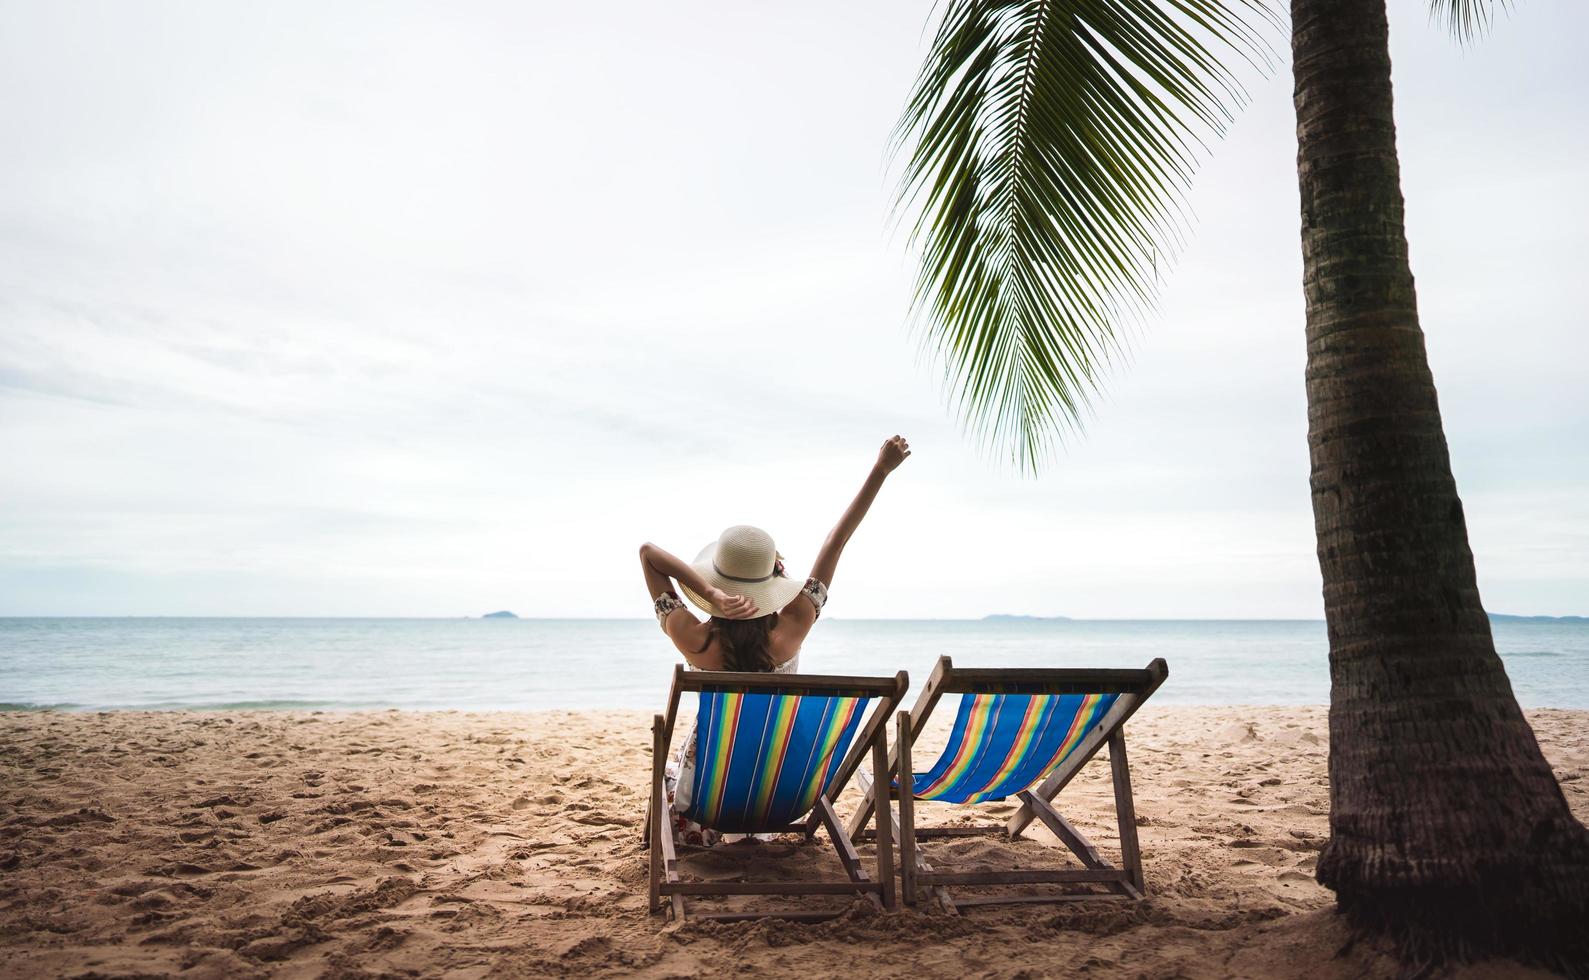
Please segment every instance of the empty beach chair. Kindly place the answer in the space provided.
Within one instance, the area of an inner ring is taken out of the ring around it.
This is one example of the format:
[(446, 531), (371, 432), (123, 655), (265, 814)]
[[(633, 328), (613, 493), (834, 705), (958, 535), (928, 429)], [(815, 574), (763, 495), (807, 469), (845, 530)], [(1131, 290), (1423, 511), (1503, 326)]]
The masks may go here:
[[(1165, 661), (1156, 658), (1144, 669), (959, 669), (942, 656), (911, 712), (898, 712), (896, 741), (886, 772), (893, 776), (890, 797), (900, 800), (897, 821), (903, 897), (914, 904), (918, 887), (931, 890), (950, 912), (959, 906), (1076, 899), (1088, 897), (1141, 898), (1144, 890), (1123, 724), (1168, 676)], [(1034, 818), (1040, 821), (1083, 863), (1081, 869), (977, 871), (934, 870), (917, 843), (924, 839), (995, 833), (1017, 838)], [(1055, 797), (1106, 743), (1109, 749), (1121, 852), (1118, 868), (1104, 859), (1096, 847), (1052, 805)], [(963, 804), (1010, 798), (1020, 799), (1021, 807), (1005, 824), (992, 827), (917, 828), (914, 820), (918, 803)], [(935, 706), (945, 694), (960, 694), (959, 709), (943, 753), (928, 771), (914, 772), (912, 750)], [(1054, 894), (1009, 893), (952, 899), (948, 886), (1070, 884), (1085, 890)], [(877, 799), (874, 781), (862, 775), (869, 797), (847, 827), (853, 841), (870, 835), (865, 828)]]
[[(885, 678), (761, 673), (687, 671), (678, 666), (674, 673), (666, 715), (654, 716), (651, 799), (645, 833), (650, 852), (650, 898), (653, 911), (670, 904), (675, 916), (684, 918), (688, 896), (763, 895), (862, 895), (885, 909), (895, 905), (891, 825), (885, 820), (876, 826), (876, 879), (870, 878), (832, 806), (868, 751), (875, 769), (886, 769), (888, 720), (902, 699), (909, 680), (904, 672)], [(695, 758), (685, 818), (724, 833), (800, 833), (809, 841), (824, 827), (847, 876), (846, 880), (683, 881), (679, 872), (674, 822), (665, 788), (665, 766), (682, 693), (691, 691), (698, 693)], [(832, 911), (780, 909), (712, 913), (700, 918), (733, 919), (772, 917), (811, 920), (837, 915)]]

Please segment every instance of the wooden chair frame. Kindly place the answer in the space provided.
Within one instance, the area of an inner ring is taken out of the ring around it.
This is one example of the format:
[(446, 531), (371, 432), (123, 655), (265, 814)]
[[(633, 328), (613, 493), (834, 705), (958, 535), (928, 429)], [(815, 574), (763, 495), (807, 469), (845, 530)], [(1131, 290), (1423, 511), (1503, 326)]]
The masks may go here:
[[(862, 773), (862, 786), (870, 792), (846, 828), (853, 842), (873, 836), (865, 827), (880, 799), (899, 799), (899, 815), (877, 825), (891, 824), (901, 852), (901, 890), (907, 905), (918, 901), (918, 888), (927, 888), (952, 915), (964, 906), (1069, 901), (1090, 898), (1141, 899), (1145, 892), (1123, 725), (1168, 676), (1166, 661), (1156, 658), (1145, 669), (960, 669), (946, 656), (941, 657), (911, 711), (898, 712), (896, 741), (884, 770), (874, 768), (872, 782)], [(912, 749), (940, 697), (949, 694), (1070, 694), (1115, 693), (1120, 695), (1099, 723), (1039, 785), (1016, 794), (1022, 806), (1005, 824), (991, 827), (916, 828), (915, 809), (920, 803), (913, 795)], [(1041, 821), (1084, 865), (1083, 869), (959, 873), (935, 871), (917, 843), (923, 839), (1001, 833), (1015, 840), (1034, 819)], [(1115, 803), (1121, 846), (1121, 867), (1115, 868), (1102, 857), (1096, 847), (1053, 806), (1053, 800), (1106, 743), (1109, 747)], [(1104, 892), (1034, 896), (1006, 894), (953, 899), (947, 886), (1088, 883), (1105, 888)], [(876, 791), (879, 783), (889, 787), (887, 795)], [(890, 785), (896, 777), (900, 783), (897, 791)], [(878, 771), (893, 778), (876, 779)]]
[[(650, 907), (653, 912), (665, 909), (680, 921), (686, 917), (686, 896), (862, 894), (882, 909), (895, 908), (892, 827), (888, 821), (879, 821), (873, 833), (876, 839), (876, 881), (869, 877), (832, 804), (856, 772), (865, 754), (870, 751), (875, 770), (888, 766), (887, 724), (908, 688), (908, 675), (903, 670), (891, 678), (746, 672), (686, 671), (682, 665), (675, 667), (666, 714), (654, 715), (651, 791), (643, 839), (650, 856)], [(806, 821), (786, 826), (764, 828), (763, 832), (801, 833), (810, 842), (819, 826), (825, 828), (848, 880), (761, 882), (689, 882), (681, 880), (677, 865), (679, 851), (665, 789), (665, 767), (683, 692), (699, 692), (707, 688), (745, 693), (793, 694), (800, 693), (827, 696), (865, 696), (874, 699), (872, 711)], [(774, 908), (770, 911), (706, 913), (695, 917), (729, 921), (768, 918), (814, 921), (835, 917), (842, 912)], [(885, 813), (889, 808), (885, 805), (872, 808)], [(887, 793), (887, 781), (876, 793)]]

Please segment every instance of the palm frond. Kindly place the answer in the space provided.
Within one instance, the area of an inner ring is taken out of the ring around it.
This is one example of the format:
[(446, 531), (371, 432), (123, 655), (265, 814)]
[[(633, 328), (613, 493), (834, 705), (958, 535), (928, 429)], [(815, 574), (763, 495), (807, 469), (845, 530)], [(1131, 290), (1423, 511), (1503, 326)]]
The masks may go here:
[(1489, 30), (1495, 19), (1497, 8), (1504, 9), (1510, 7), (1510, 0), (1430, 0), (1430, 16), (1432, 20), (1443, 21), (1447, 29), (1463, 44), (1476, 40)]
[(950, 0), (896, 132), (895, 154), (909, 147), (897, 208), (920, 207), (911, 238), (922, 253), (915, 302), (928, 348), (941, 359), (962, 421), (983, 441), (1033, 472), (1063, 431), (1079, 428), (1104, 366), (1120, 350), (1120, 326), (1152, 308), (1160, 265), (1175, 252), (1187, 223), (1183, 195), (1209, 134), (1221, 134), (1245, 97), (1233, 68), (1239, 60), (1267, 69), (1270, 55), (1263, 31), (1278, 22), (1264, 0)]

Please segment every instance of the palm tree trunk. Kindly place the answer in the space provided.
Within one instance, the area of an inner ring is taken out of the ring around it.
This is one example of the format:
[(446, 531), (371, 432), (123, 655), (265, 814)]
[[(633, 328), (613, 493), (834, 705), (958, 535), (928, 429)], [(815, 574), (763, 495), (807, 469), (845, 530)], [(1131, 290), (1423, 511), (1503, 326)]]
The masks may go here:
[(1319, 858), (1318, 876), (1357, 923), (1392, 930), (1416, 956), (1519, 950), (1570, 961), (1584, 952), (1568, 948), (1589, 917), (1589, 832), (1574, 819), (1511, 690), (1481, 600), (1419, 321), (1408, 257), (1393, 119), (1385, 0), (1292, 0), (1293, 51), (1306, 309), (1311, 490), (1329, 636), (1332, 686), (1330, 724), (1331, 837)]

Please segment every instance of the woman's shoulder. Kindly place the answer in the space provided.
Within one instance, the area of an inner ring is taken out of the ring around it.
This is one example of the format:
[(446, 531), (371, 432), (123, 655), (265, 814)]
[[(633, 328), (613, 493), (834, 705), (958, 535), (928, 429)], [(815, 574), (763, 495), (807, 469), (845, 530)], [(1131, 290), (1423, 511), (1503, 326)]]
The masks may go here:
[(809, 634), (814, 618), (801, 621), (793, 616), (779, 616), (779, 626), (772, 628), (772, 669), (787, 672), (794, 669), (793, 664), (799, 660), (799, 650)]
[(807, 578), (800, 590), (780, 612), (778, 626), (788, 625), (792, 631), (804, 632), (819, 618), (826, 603), (828, 594), (826, 585), (816, 578)]
[(702, 622), (689, 615), (671, 615), (663, 622), (663, 628), (675, 647), (691, 665), (707, 669), (715, 669), (706, 665), (717, 656), (713, 649), (713, 639), (709, 623)]

